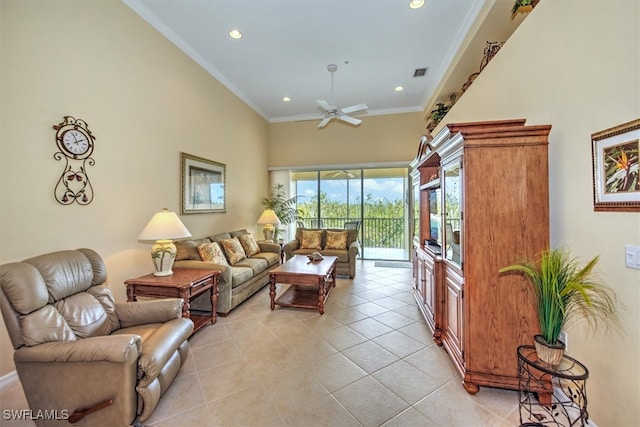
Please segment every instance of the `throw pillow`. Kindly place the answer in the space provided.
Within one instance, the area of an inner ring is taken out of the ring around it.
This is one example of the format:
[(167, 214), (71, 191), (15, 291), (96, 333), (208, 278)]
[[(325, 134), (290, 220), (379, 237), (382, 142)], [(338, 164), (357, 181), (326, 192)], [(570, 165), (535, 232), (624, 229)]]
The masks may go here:
[(211, 243), (204, 243), (198, 246), (198, 251), (203, 261), (223, 265), (229, 265), (229, 264), (222, 251), (222, 250), (217, 242), (213, 242)]
[(323, 230), (302, 230), (302, 234), (301, 247), (303, 249), (311, 249), (322, 250), (322, 238)]
[(240, 242), (237, 237), (234, 237), (229, 239), (225, 239), (220, 242), (230, 264), (233, 265), (246, 258), (246, 254)]
[(237, 236), (237, 237), (241, 244), (245, 252), (247, 257), (250, 257), (261, 252), (260, 247), (253, 236), (250, 234), (245, 234)]
[(193, 240), (185, 240), (183, 241), (178, 241), (174, 242), (176, 249), (176, 254), (175, 261), (186, 260), (201, 260), (201, 256), (199, 254), (198, 247), (197, 243)]
[(329, 249), (342, 250), (346, 249), (347, 245), (347, 231), (331, 231), (327, 230), (325, 249)]

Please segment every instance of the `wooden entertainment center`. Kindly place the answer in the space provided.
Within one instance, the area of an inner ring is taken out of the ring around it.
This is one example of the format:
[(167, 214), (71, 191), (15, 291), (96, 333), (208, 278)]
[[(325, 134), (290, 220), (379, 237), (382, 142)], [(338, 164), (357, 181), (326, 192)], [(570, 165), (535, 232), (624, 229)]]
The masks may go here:
[(432, 139), (423, 137), (415, 160), (411, 163), (414, 198), (413, 279), (414, 295), (437, 344), (444, 346), (461, 376), (466, 390), (475, 395), (481, 385), (518, 390), (518, 368), (517, 347), (533, 343), (533, 336), (539, 332), (537, 317), (521, 275), (499, 274), (499, 269), (527, 257), (533, 257), (549, 246), (548, 167), (548, 137), (551, 125), (525, 126), (525, 119), (448, 124)]

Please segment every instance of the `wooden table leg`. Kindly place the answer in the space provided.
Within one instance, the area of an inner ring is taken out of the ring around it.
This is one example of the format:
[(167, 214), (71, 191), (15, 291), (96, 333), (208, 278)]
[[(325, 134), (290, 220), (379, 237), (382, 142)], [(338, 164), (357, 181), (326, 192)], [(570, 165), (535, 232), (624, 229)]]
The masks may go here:
[(324, 304), (325, 296), (326, 288), (325, 290), (326, 282), (326, 277), (321, 277), (318, 284), (319, 290), (318, 292), (319, 296), (319, 313), (322, 315), (324, 312)]
[(215, 324), (217, 320), (217, 306), (219, 294), (219, 288), (217, 282), (217, 277), (214, 277), (214, 284), (211, 289), (211, 301), (212, 311), (211, 320), (211, 324)]
[(270, 300), (270, 309), (273, 310), (275, 309), (275, 302), (276, 290), (275, 275), (271, 273), (270, 278), (270, 286), (269, 290)]
[(182, 315), (183, 318), (186, 318), (191, 319), (190, 312), (189, 293), (187, 289), (180, 291), (180, 296), (183, 300)]
[(135, 292), (135, 286), (131, 285), (128, 285), (127, 288), (127, 301), (129, 302), (133, 302), (137, 301), (136, 295)]

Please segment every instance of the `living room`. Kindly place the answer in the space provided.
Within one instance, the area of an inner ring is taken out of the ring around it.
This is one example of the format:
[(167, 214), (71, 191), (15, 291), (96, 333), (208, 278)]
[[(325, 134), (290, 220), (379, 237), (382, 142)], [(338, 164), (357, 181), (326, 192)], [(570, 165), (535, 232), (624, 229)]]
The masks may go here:
[[(247, 228), (258, 234), (259, 201), (270, 189), (269, 169), (297, 166), (412, 161), (421, 135), (425, 133), (424, 112), (368, 117), (361, 128), (331, 127), (319, 134), (313, 122), (269, 123), (121, 2), (37, 1), (1, 1), (0, 6), (2, 55), (0, 187), (3, 201), (0, 216), (0, 264), (56, 250), (87, 247), (98, 251), (106, 262), (110, 286), (118, 300), (126, 300), (124, 280), (150, 272), (149, 247), (135, 240), (154, 212), (164, 208), (180, 212), (180, 151), (227, 164), (227, 213), (185, 216), (181, 218), (193, 236), (205, 236), (220, 231)], [(589, 413), (599, 425), (620, 426), (633, 425), (640, 417), (638, 369), (640, 349), (640, 273), (624, 266), (624, 246), (640, 244), (640, 223), (637, 212), (594, 212), (590, 134), (640, 117), (640, 48), (640, 3), (631, 1), (591, 2), (541, 1), (435, 131), (446, 123), (523, 118), (530, 124), (552, 124), (549, 147), (551, 246), (568, 245), (575, 255), (586, 258), (601, 255), (600, 269), (626, 307), (621, 313), (625, 328), (624, 335), (600, 333), (594, 336), (580, 326), (569, 330), (569, 353), (589, 367)], [(88, 170), (96, 197), (88, 206), (61, 206), (51, 195), (62, 165), (53, 158), (55, 146), (53, 126), (69, 113), (86, 120), (95, 136), (95, 165)], [(3, 325), (0, 329), (0, 377), (14, 373), (10, 340)]]

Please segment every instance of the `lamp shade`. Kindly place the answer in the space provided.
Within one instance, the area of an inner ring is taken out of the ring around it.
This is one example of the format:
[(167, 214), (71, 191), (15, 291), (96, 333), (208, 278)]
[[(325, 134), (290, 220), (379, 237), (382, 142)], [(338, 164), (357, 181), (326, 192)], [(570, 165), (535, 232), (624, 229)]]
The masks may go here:
[(174, 212), (170, 212), (166, 209), (164, 209), (160, 212), (156, 212), (138, 237), (138, 240), (150, 240), (171, 239), (175, 239), (191, 237), (190, 233)]
[(154, 275), (159, 276), (167, 276), (173, 273), (172, 268), (177, 251), (176, 247), (171, 240), (174, 239), (190, 237), (190, 233), (174, 212), (169, 212), (166, 208), (160, 212), (156, 212), (138, 237), (139, 240), (156, 240), (152, 248), (151, 255), (155, 270)]
[(280, 224), (281, 221), (280, 221), (275, 212), (271, 209), (267, 209), (262, 213), (257, 222), (259, 224)]

